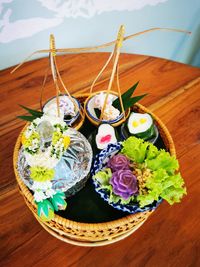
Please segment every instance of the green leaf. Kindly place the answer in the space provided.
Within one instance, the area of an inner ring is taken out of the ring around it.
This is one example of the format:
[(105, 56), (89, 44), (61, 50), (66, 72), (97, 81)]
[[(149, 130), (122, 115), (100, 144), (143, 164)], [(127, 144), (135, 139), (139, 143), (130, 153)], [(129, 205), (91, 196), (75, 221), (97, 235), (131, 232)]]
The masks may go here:
[(159, 170), (154, 171), (152, 175), (148, 179), (145, 185), (148, 190), (148, 194), (147, 195), (138, 197), (138, 202), (139, 200), (141, 205), (148, 202), (151, 198), (157, 201), (161, 196), (164, 199), (171, 205), (176, 202), (180, 202), (180, 200), (186, 192), (185, 188), (183, 188), (184, 182), (180, 174), (181, 173), (179, 173), (175, 175), (170, 175), (166, 170), (162, 169), (157, 169)]
[(122, 143), (123, 148), (122, 148), (121, 152), (128, 157), (128, 158), (137, 163), (143, 163), (145, 159), (146, 155), (147, 148), (149, 144), (148, 142), (144, 142), (142, 139), (137, 138), (133, 136), (131, 136)]
[[(126, 100), (130, 99), (132, 95), (139, 83), (139, 81), (135, 84), (123, 94), (122, 95), (122, 100), (124, 104), (125, 101)], [(121, 107), (119, 98), (117, 98), (113, 103), (113, 105), (114, 107), (119, 109), (119, 107)]]
[(42, 210), (45, 216), (48, 217), (49, 210), (48, 205), (49, 204), (45, 202), (45, 201), (43, 201)]
[[(134, 97), (129, 99), (123, 100), (122, 100), (125, 112), (128, 108), (132, 107), (136, 102), (137, 102), (147, 95), (148, 94), (142, 94), (144, 95), (136, 96)], [(121, 112), (122, 110), (121, 105), (119, 104), (120, 105), (116, 108), (119, 109)]]
[(144, 95), (136, 96), (130, 99), (125, 102), (123, 100), (124, 108), (126, 110), (131, 107), (137, 102), (146, 96), (148, 94), (142, 94)]
[(66, 198), (64, 192), (58, 192), (57, 191), (56, 196), (58, 196), (64, 199)]
[(133, 135), (144, 140), (147, 140), (154, 137), (155, 135), (155, 133), (154, 124), (152, 124), (149, 129), (148, 129), (144, 132), (138, 133)]
[(118, 202), (121, 200), (121, 197), (116, 195), (113, 193), (111, 193), (109, 198), (109, 202), (117, 203)]
[(174, 173), (178, 170), (179, 166), (177, 159), (164, 150), (163, 149), (159, 150), (152, 144), (141, 139), (132, 136), (125, 140), (122, 144), (123, 148), (122, 148), (121, 152), (134, 162), (138, 163), (142, 163), (143, 167), (149, 168), (151, 170), (151, 174), (146, 181), (145, 186), (148, 191), (136, 197), (139, 202), (140, 208), (150, 204), (155, 200), (157, 201), (161, 197), (167, 201), (171, 204), (176, 202), (180, 202), (180, 200), (186, 192), (186, 190), (184, 187), (184, 181), (180, 173)]
[(143, 207), (149, 205), (154, 202), (154, 195), (151, 193), (144, 195), (138, 195), (137, 197), (137, 201), (139, 201), (140, 208), (141, 207)]
[[(141, 96), (136, 96), (131, 98), (131, 97), (135, 90), (138, 85), (139, 81), (135, 84), (123, 94), (122, 93), (121, 99), (122, 97), (122, 101), (124, 108), (125, 111), (129, 108), (133, 106), (134, 104), (140, 100), (145, 96), (148, 94), (139, 95)], [(120, 100), (118, 97), (113, 103), (112, 105), (119, 110), (122, 111), (121, 104), (120, 105)]]
[(160, 151), (156, 158), (152, 159), (146, 159), (146, 161), (147, 167), (151, 169), (152, 170), (164, 169), (169, 173), (173, 174), (175, 170), (177, 170), (179, 166), (178, 162), (175, 157), (173, 157), (167, 152), (163, 150), (160, 150)]
[(36, 202), (37, 206), (37, 212), (39, 217), (44, 221), (51, 221), (49, 220), (53, 219), (54, 215), (54, 209), (50, 202), (46, 199), (40, 202)]
[(100, 185), (100, 187), (96, 190), (101, 190), (101, 189), (105, 190), (109, 192), (110, 195), (112, 191), (112, 185), (108, 184), (110, 185)]
[(17, 116), (17, 118), (27, 121), (31, 122), (35, 119), (37, 119), (33, 116)]
[(135, 200), (135, 196), (133, 196), (129, 197), (129, 198), (125, 200), (126, 199), (121, 198), (120, 203), (121, 201), (121, 204), (125, 205), (129, 204), (129, 203), (134, 201)]
[(95, 108), (94, 107), (94, 111), (95, 113), (97, 118), (100, 118), (101, 112), (99, 109)]
[(32, 116), (17, 116), (17, 118), (27, 121), (31, 122), (37, 118), (38, 118), (42, 117), (43, 113), (43, 112), (31, 109), (22, 105), (18, 105), (29, 112)]
[(175, 188), (179, 188), (183, 186), (184, 186), (184, 181), (180, 173), (177, 174), (172, 176), (170, 176), (170, 177), (173, 182), (173, 184)]
[(97, 180), (96, 181), (102, 185), (109, 185), (109, 181), (112, 176), (112, 173), (110, 168), (105, 168), (104, 170), (100, 171), (95, 175), (94, 174), (93, 179)]
[(151, 143), (150, 142), (147, 150), (146, 158), (150, 160), (151, 159), (157, 158), (156, 157), (159, 153), (159, 152), (156, 146), (155, 146)]
[(180, 202), (181, 199), (184, 194), (186, 194), (186, 189), (184, 188), (176, 188), (173, 186), (172, 186), (168, 188), (162, 192), (161, 197), (167, 201), (170, 205), (174, 204), (176, 202)]
[(58, 211), (60, 209), (65, 209), (67, 206), (67, 204), (65, 200), (64, 201), (65, 197), (65, 194), (61, 192), (60, 192), (58, 193), (57, 193), (50, 199), (52, 203), (55, 210)]
[(21, 105), (18, 105), (21, 107), (29, 112), (29, 113), (37, 118), (37, 117), (41, 117), (43, 114), (43, 112), (37, 110), (31, 109), (25, 106)]

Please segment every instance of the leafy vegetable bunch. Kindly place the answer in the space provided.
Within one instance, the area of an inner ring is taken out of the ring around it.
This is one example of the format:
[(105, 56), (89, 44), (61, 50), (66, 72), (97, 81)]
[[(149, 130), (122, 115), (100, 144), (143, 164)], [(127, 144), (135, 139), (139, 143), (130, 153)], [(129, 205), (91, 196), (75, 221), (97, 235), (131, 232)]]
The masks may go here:
[[(132, 136), (130, 137), (122, 143), (122, 149), (118, 155), (116, 155), (108, 161), (107, 166), (96, 174), (93, 178), (100, 184), (99, 190), (106, 190), (109, 194), (109, 201), (111, 202), (125, 204), (133, 204), (138, 203), (141, 208), (151, 204), (155, 201), (157, 201), (161, 198), (166, 200), (171, 205), (176, 202), (180, 202), (181, 199), (186, 192), (183, 179), (178, 171), (179, 165), (177, 159), (163, 149), (159, 149), (151, 143), (145, 141), (141, 139)], [(116, 171), (116, 165), (118, 169)]]

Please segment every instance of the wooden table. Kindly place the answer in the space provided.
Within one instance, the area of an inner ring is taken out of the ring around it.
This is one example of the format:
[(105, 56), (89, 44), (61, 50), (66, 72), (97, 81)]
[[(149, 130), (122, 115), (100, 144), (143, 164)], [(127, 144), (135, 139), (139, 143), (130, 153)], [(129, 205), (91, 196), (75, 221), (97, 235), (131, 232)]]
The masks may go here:
[[(1, 103), (0, 108), (1, 120), (1, 158), (0, 217), (1, 238), (0, 257), (0, 266), (24, 267), (66, 266), (73, 267), (77, 266), (86, 267), (100, 266), (139, 267), (148, 266), (157, 267), (174, 266), (179, 267), (200, 266), (200, 229), (199, 225), (200, 211), (200, 184), (199, 163), (200, 147), (199, 143), (200, 131), (200, 69), (167, 60), (147, 56), (124, 54), (120, 56), (120, 84), (124, 91), (140, 79), (137, 94), (149, 92), (148, 96), (140, 102), (146, 106), (161, 118), (171, 133), (175, 143), (182, 174), (185, 180), (188, 193), (181, 203), (173, 206), (163, 203), (144, 224), (139, 230), (124, 240), (106, 247), (87, 248), (70, 245), (60, 241), (50, 235), (40, 226), (26, 206), (18, 191), (13, 171), (12, 160), (13, 149), (17, 137), (24, 123), (15, 117), (25, 112), (17, 104), (21, 104), (34, 108), (39, 108), (39, 95), (45, 69), (48, 63), (47, 58), (26, 63), (14, 74), (10, 74), (11, 68), (0, 72), (0, 81)], [(87, 92), (93, 80), (108, 57), (108, 53), (87, 53), (76, 55), (65, 55), (57, 59), (63, 79), (72, 93)], [(111, 68), (109, 67), (101, 78), (97, 85), (96, 89), (102, 89), (106, 88), (110, 76)], [(51, 75), (49, 74), (45, 94), (46, 99), (55, 94)]]

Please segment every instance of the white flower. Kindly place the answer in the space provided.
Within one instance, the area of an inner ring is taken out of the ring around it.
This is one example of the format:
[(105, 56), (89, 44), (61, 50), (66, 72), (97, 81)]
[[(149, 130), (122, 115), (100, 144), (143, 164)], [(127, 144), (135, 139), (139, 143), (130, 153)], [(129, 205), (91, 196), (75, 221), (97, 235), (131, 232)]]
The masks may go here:
[(41, 122), (41, 118), (36, 118), (34, 121), (34, 123), (38, 124), (37, 125)]
[(56, 191), (51, 188), (48, 188), (45, 192), (45, 196), (46, 194), (47, 198), (52, 198), (54, 194), (55, 196), (56, 192)]
[[(106, 93), (102, 92), (98, 94), (94, 97), (94, 108), (102, 109), (105, 101), (106, 95)], [(115, 98), (116, 97), (110, 94), (108, 96), (106, 105), (110, 105), (108, 106), (112, 105), (112, 103)]]
[(31, 136), (32, 132), (33, 131), (30, 131), (26, 130), (24, 134), (25, 134), (25, 136), (27, 139)]
[(107, 105), (104, 111), (103, 118), (105, 120), (113, 120), (117, 118), (120, 114), (120, 111), (112, 106), (109, 106)]
[(40, 182), (34, 181), (33, 186), (32, 184), (31, 190), (35, 191), (36, 190), (40, 189), (44, 191), (52, 187), (52, 183), (49, 181), (44, 182)]
[(53, 125), (59, 124), (63, 127), (66, 125), (63, 119), (64, 118), (64, 114), (62, 113), (60, 113), (60, 117), (56, 116), (58, 115), (54, 116), (46, 114), (45, 113), (42, 117), (42, 121), (48, 121)]
[(25, 151), (24, 154), (29, 165), (35, 167), (33, 166), (38, 166), (47, 168), (51, 169), (55, 167), (59, 161), (59, 159), (56, 159), (50, 156), (50, 152), (48, 148), (45, 152), (41, 152), (41, 151), (36, 154), (32, 155)]
[(38, 202), (42, 201), (47, 198), (45, 194), (44, 194), (42, 190), (36, 190), (34, 193), (34, 198), (36, 202)]

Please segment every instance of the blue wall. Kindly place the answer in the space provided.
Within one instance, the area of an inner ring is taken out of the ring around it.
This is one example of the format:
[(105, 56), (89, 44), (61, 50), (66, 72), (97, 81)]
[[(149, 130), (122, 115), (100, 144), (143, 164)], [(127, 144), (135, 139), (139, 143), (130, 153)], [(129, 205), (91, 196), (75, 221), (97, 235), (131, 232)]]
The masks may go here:
[(104, 43), (115, 39), (118, 28), (120, 24), (124, 24), (126, 28), (126, 35), (154, 27), (167, 27), (184, 29), (192, 31), (192, 35), (185, 35), (180, 33), (168, 32), (155, 32), (147, 34), (125, 42), (122, 51), (125, 52), (151, 55), (171, 59), (200, 67), (200, 0), (194, 0), (109, 0), (23, 0), (0, 0), (0, 68), (2, 69), (16, 64), (23, 60), (26, 56), (36, 50), (48, 48), (49, 44), (49, 36), (52, 32), (56, 38), (56, 43), (58, 48), (92, 46)]

